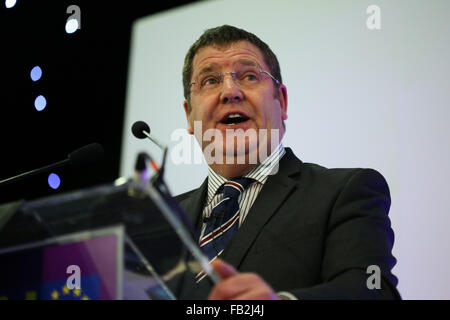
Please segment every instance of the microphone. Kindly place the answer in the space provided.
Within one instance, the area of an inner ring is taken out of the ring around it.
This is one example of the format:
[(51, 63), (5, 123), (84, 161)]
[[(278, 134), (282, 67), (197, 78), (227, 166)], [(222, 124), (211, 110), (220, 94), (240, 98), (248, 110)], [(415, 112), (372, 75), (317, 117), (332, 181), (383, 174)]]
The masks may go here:
[(149, 174), (149, 166), (151, 165), (156, 172), (160, 169), (158, 167), (156, 164), (153, 160), (151, 156), (145, 152), (140, 152), (137, 157), (135, 163), (133, 180), (136, 181), (141, 181), (147, 183), (150, 181)]
[[(165, 166), (167, 150), (167, 146), (159, 142), (155, 137), (150, 134), (150, 128), (146, 122), (142, 121), (136, 121), (132, 126), (132, 132), (135, 137), (139, 139), (143, 139), (147, 138), (149, 139), (154, 143), (161, 149), (163, 150), (163, 157), (162, 164), (159, 170), (157, 170), (158, 174), (159, 174), (158, 177), (161, 177), (163, 174)], [(152, 165), (155, 169), (155, 165), (153, 161), (152, 160)]]
[(151, 159), (150, 155), (144, 152), (140, 152), (137, 157), (136, 160), (135, 164), (135, 168), (134, 168), (136, 172), (141, 172), (147, 170), (147, 163), (152, 160)]
[(137, 138), (142, 139), (146, 138), (146, 136), (144, 133), (145, 130), (149, 135), (150, 133), (150, 129), (147, 123), (146, 123), (142, 121), (136, 121), (132, 126), (132, 131), (133, 135)]
[[(163, 202), (168, 206), (168, 212), (159, 206), (171, 225), (173, 226), (184, 244), (186, 245), (190, 252), (202, 265), (207, 274), (210, 276), (214, 283), (221, 281), (219, 277), (211, 267), (207, 264), (207, 258), (202, 255), (198, 247), (197, 241), (199, 237), (190, 220), (187, 216), (184, 210), (175, 198), (173, 198), (169, 189), (163, 179), (163, 175), (167, 151), (168, 148), (151, 135), (149, 125), (142, 121), (137, 121), (132, 126), (132, 132), (135, 137), (139, 139), (149, 138), (154, 143), (161, 149), (163, 150), (163, 159), (162, 164), (159, 170), (155, 170), (156, 173), (151, 180), (150, 185), (154, 187), (161, 197)], [(178, 227), (175, 223), (170, 221), (174, 218), (178, 219), (190, 233), (191, 239), (185, 239), (184, 234), (181, 230), (176, 230)], [(151, 198), (155, 198), (152, 195)]]
[(190, 221), (177, 201), (174, 200), (167, 185), (165, 183), (163, 179), (163, 175), (165, 166), (167, 150), (167, 146), (161, 143), (154, 137), (150, 133), (150, 128), (146, 122), (142, 121), (136, 121), (132, 126), (132, 132), (135, 137), (139, 139), (143, 139), (148, 138), (164, 151), (163, 156), (162, 164), (159, 169), (152, 159), (151, 163), (156, 173), (151, 180), (152, 184), (156, 186), (158, 190), (163, 196), (169, 205), (174, 211), (182, 221), (184, 225), (188, 228), (191, 234), (194, 239), (196, 238), (196, 234), (195, 230), (192, 226)]
[(85, 165), (96, 161), (103, 157), (103, 147), (97, 143), (93, 143), (82, 147), (74, 151), (69, 154), (67, 159), (36, 169), (32, 170), (4, 180), (0, 181), (0, 186), (8, 184), (37, 174), (43, 172), (59, 167), (63, 166), (67, 164), (71, 164), (77, 166), (81, 165)]
[(147, 123), (146, 123), (142, 121), (138, 121), (134, 123), (132, 127), (132, 131), (133, 135), (137, 138), (142, 139), (148, 138), (157, 145), (163, 150), (167, 149), (167, 147), (163, 144), (158, 141), (155, 137), (150, 134), (150, 129)]

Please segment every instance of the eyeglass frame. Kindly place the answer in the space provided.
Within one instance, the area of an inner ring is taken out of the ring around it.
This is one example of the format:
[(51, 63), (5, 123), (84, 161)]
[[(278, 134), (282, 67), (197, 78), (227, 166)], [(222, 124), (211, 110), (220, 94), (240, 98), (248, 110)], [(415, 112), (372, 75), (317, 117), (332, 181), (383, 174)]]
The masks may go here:
[[(268, 75), (274, 81), (276, 85), (280, 85), (282, 83), (277, 79), (272, 75), (272, 74), (267, 71), (262, 69), (259, 65), (260, 64), (255, 63), (257, 68), (258, 69), (260, 73), (264, 73)], [(218, 83), (222, 84), (226, 75), (228, 74), (232, 75), (233, 81), (236, 81), (236, 72), (234, 71), (230, 71), (232, 72), (227, 72), (223, 73), (217, 72), (218, 76), (219, 74), (220, 82)], [(197, 84), (196, 81), (189, 83), (190, 87)]]

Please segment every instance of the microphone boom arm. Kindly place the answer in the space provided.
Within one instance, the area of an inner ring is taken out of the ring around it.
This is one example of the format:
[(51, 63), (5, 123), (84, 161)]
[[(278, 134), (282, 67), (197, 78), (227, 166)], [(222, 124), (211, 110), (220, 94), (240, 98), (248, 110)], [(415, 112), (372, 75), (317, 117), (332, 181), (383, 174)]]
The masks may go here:
[(167, 149), (169, 149), (165, 145), (161, 143), (155, 138), (146, 131), (144, 130), (141, 132), (146, 136), (154, 143), (160, 148), (163, 150), (163, 156), (162, 163), (160, 168), (155, 175), (152, 180), (153, 182), (158, 181), (160, 181), (162, 178), (164, 171), (166, 161)]
[(146, 135), (148, 138), (162, 149), (164, 150), (164, 154), (166, 153), (167, 147), (161, 143), (155, 138), (148, 133), (147, 131), (143, 130), (142, 133)]
[(69, 159), (66, 159), (50, 165), (49, 165), (20, 174), (0, 181), (0, 186), (9, 184), (10, 183), (23, 179), (23, 178), (33, 176), (42, 172), (44, 172), (54, 168), (60, 167), (71, 162), (70, 161)]

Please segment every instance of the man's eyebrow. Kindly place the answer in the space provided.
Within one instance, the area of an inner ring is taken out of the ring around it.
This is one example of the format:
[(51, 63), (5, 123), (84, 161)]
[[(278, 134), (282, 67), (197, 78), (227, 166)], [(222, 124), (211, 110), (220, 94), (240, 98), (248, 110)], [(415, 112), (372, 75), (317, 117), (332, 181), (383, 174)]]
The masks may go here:
[(216, 71), (219, 67), (220, 69), (220, 65), (218, 64), (212, 64), (210, 65), (209, 65), (202, 67), (197, 75), (198, 76), (204, 73), (210, 72), (212, 71)]
[(239, 65), (251, 66), (260, 67), (260, 65), (256, 62), (254, 60), (246, 59), (240, 59), (238, 60), (234, 63), (232, 64), (234, 65), (241, 64)]
[[(216, 71), (222, 67), (220, 64), (214, 63), (213, 64), (207, 65), (201, 68), (197, 76), (199, 76), (205, 73), (213, 71)], [(237, 65), (254, 66), (260, 68), (261, 68), (259, 64), (253, 60), (249, 59), (240, 59), (233, 63), (233, 66)]]

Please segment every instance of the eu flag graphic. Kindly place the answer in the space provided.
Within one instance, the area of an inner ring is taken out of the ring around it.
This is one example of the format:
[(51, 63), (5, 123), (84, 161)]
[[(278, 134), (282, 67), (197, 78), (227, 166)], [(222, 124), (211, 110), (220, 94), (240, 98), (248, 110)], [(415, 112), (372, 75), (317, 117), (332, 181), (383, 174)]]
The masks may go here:
[[(0, 254), (0, 299), (19, 300), (27, 299), (52, 300), (100, 300), (118, 299), (117, 290), (120, 268), (118, 261), (118, 244), (116, 235), (111, 234), (76, 242), (33, 247)], [(78, 277), (79, 288), (75, 287), (71, 280), (74, 276)], [(70, 266), (75, 266), (80, 274), (73, 275), (70, 271)]]

